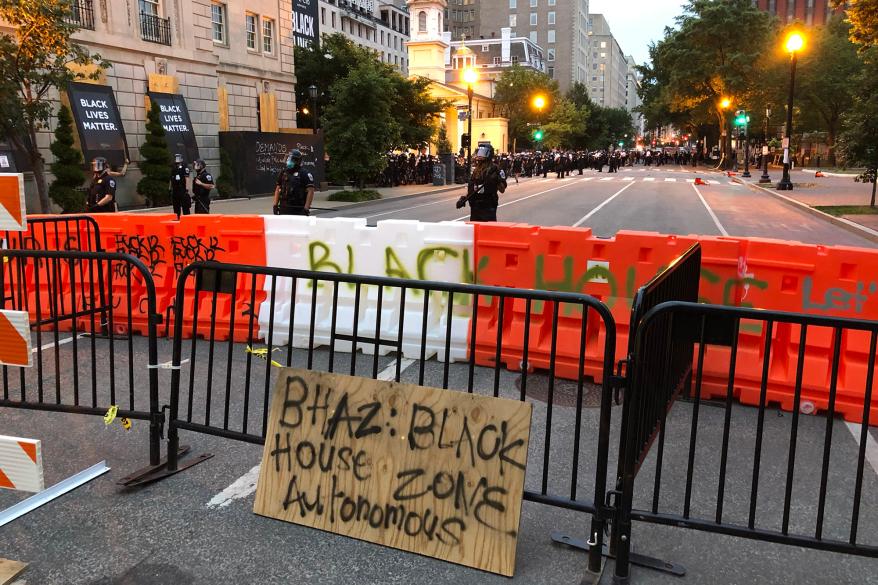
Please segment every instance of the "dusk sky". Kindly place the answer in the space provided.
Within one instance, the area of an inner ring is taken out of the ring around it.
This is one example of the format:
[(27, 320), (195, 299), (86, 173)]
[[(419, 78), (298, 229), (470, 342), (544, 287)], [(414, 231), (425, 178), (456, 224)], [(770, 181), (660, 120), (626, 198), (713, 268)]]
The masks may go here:
[(643, 64), (648, 58), (648, 47), (650, 43), (662, 39), (665, 26), (674, 26), (674, 18), (682, 13), (682, 7), (686, 0), (589, 0), (589, 12), (603, 14), (609, 23), (611, 31), (626, 55), (633, 55), (638, 64)]

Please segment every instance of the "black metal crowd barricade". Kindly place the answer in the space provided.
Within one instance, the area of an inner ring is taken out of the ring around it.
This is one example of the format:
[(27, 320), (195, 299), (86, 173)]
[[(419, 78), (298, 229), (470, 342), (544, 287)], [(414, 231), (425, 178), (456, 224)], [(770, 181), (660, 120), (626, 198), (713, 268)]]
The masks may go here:
[[(346, 369), (349, 373), (379, 378), (383, 352), (397, 358), (384, 369), (387, 378), (400, 381), (403, 354), (412, 355), (419, 367), (416, 380), (421, 385), (429, 374), (444, 387), (465, 391), (501, 396), (501, 349), (504, 345), (505, 326), (497, 327), (494, 362), (485, 369), (475, 363), (479, 306), (485, 314), (484, 302), (503, 316), (511, 316), (515, 303), (524, 308), (523, 339), (519, 391), (506, 396), (526, 401), (528, 382), (528, 350), (532, 311), (540, 302), (542, 314), (551, 324), (551, 343), (541, 459), (527, 464), (539, 468), (538, 478), (524, 494), (526, 500), (593, 514), (598, 520), (590, 568), (600, 570), (603, 539), (603, 504), (606, 487), (612, 400), (612, 378), (616, 337), (613, 317), (605, 305), (588, 295), (249, 266), (201, 262), (187, 266), (178, 277), (173, 342), (171, 396), (168, 426), (169, 462), (165, 476), (190, 463), (177, 458), (180, 431), (194, 431), (264, 445), (275, 365), (306, 367), (310, 369)], [(560, 420), (555, 403), (555, 368), (559, 315), (578, 308), (579, 372), (584, 372), (587, 323), (593, 318), (602, 322), (606, 335), (600, 342), (603, 359), (603, 383), (599, 386), (600, 404), (597, 452), (581, 453), (583, 405), (586, 381), (583, 374), (576, 380), (575, 413), (571, 413), (570, 460), (559, 463), (552, 458), (553, 409)], [(217, 321), (217, 307), (239, 305), (242, 293), (250, 307), (256, 306), (257, 291), (264, 291), (261, 316), (250, 310), (244, 343), (234, 341), (242, 323)], [(474, 307), (466, 344), (466, 359), (452, 366), (452, 317), (460, 307)], [(380, 322), (386, 305), (400, 309), (412, 301), (424, 309), (418, 323), (405, 323), (405, 311), (400, 311), (398, 324), (390, 336)], [(433, 362), (427, 353), (428, 317), (432, 305), (445, 317), (444, 338), (429, 351), (440, 360)], [(374, 318), (365, 334), (361, 316), (367, 296), (374, 302)], [(595, 478), (594, 495), (582, 496), (583, 477)], [(261, 362), (254, 348), (258, 340), (257, 327), (267, 341)], [(318, 294), (328, 296), (331, 288), (331, 310), (318, 309)], [(310, 303), (302, 323), (297, 321), (296, 303)], [(338, 366), (337, 347), (343, 344), (346, 354)], [(191, 323), (184, 324), (184, 308), (192, 310)], [(285, 323), (275, 323), (276, 314), (289, 316)], [(340, 331), (342, 320), (351, 320), (345, 332)], [(287, 313), (279, 308), (282, 303), (288, 303)], [(405, 351), (406, 339), (414, 350)], [(243, 371), (243, 382), (234, 374)]]
[(99, 225), (93, 217), (88, 215), (48, 215), (27, 217), (27, 229), (23, 231), (0, 231), (0, 239), (3, 243), (0, 248), (30, 250), (59, 250), (68, 251), (99, 252), (103, 251)]
[[(878, 334), (878, 322), (682, 302), (664, 302), (646, 313), (640, 322), (635, 341), (625, 409), (629, 413), (620, 454), (620, 491), (612, 540), (617, 549), (616, 579), (627, 582), (632, 520), (681, 527), (770, 542), (878, 558), (878, 542), (863, 542), (857, 530), (863, 517), (864, 476)], [(847, 424), (836, 420), (841, 353), (853, 335), (869, 343), (857, 454), (841, 452), (846, 443), (834, 436), (834, 430)], [(735, 375), (740, 359), (754, 360), (752, 351), (739, 358), (742, 331), (761, 331), (759, 362), (762, 370), (758, 407), (739, 406), (734, 402), (738, 388)], [(813, 357), (830, 361), (824, 378), (828, 407), (825, 417), (800, 417), (806, 362)], [(772, 369), (780, 362), (796, 371), (791, 413), (775, 415), (768, 400)], [(726, 388), (725, 399), (717, 402), (702, 399), (706, 353), (725, 352), (724, 380), (710, 380)], [(695, 389), (691, 402), (678, 405), (674, 419), (667, 417), (680, 391), (682, 377), (691, 365)], [(797, 436), (803, 425), (823, 435), (819, 457), (809, 458), (796, 451), (819, 446), (802, 443)], [(671, 431), (688, 438), (688, 445), (670, 452), (662, 438)], [(652, 469), (652, 483), (637, 491), (637, 480), (647, 467)], [(654, 459), (648, 458), (651, 442), (658, 432), (660, 439)], [(715, 453), (720, 453), (717, 469), (704, 467)], [(832, 340), (825, 348), (821, 342), (808, 345), (812, 337)], [(783, 445), (771, 460), (771, 445)]]
[[(156, 331), (156, 297), (153, 279), (147, 268), (137, 259), (125, 254), (97, 252), (20, 250), (0, 250), (0, 309), (28, 311), (34, 343), (32, 367), (2, 366), (2, 391), (0, 406), (103, 416), (113, 404), (118, 407), (117, 417), (149, 421), (150, 465), (160, 464), (162, 415), (158, 393)], [(146, 322), (137, 328), (132, 320), (135, 315), (147, 316)]]

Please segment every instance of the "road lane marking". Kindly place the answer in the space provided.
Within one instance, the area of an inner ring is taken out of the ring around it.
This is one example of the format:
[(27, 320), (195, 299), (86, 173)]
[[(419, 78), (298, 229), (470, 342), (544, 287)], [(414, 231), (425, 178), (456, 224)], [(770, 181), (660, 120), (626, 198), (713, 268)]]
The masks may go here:
[(647, 178), (643, 178), (643, 182), (651, 182), (655, 181), (655, 178), (651, 177), (645, 177)]
[(601, 178), (600, 181), (609, 181), (613, 180), (613, 177), (603, 177), (605, 178)]
[(665, 178), (664, 181), (667, 182), (675, 182), (678, 180), (675, 178)]
[(579, 227), (592, 216), (618, 196), (623, 192), (630, 187), (636, 183), (629, 182), (621, 189), (608, 198), (593, 209), (587, 214), (574, 224), (572, 227)]
[(621, 180), (627, 182), (634, 181), (634, 177), (626, 177)]
[(587, 177), (582, 179), (579, 181), (585, 182), (594, 180), (597, 177)]
[[(256, 465), (230, 485), (212, 498), (205, 506), (210, 509), (224, 508), (236, 500), (242, 499), (247, 497), (256, 491), (259, 474), (260, 465)], [(395, 379), (398, 360), (394, 359), (377, 376), (377, 380), (390, 381)], [(400, 374), (417, 360), (406, 358), (399, 358)]]
[(85, 338), (86, 334), (78, 334), (78, 335), (69, 337), (59, 340), (57, 344), (55, 342), (51, 342), (43, 345), (39, 348), (35, 347), (32, 348), (32, 353), (36, 353), (39, 351), (41, 352), (52, 348), (56, 346), (61, 346), (71, 342), (75, 339)]
[(728, 236), (729, 234), (725, 229), (711, 208), (708, 204), (705, 199), (696, 185), (692, 184), (692, 187), (698, 196), (705, 208), (717, 227), (720, 232), (723, 236)]
[[(872, 436), (870, 432), (867, 429), (866, 436), (865, 459), (878, 476), (878, 444)], [(860, 446), (861, 424), (850, 422), (846, 422), (847, 427), (853, 436), (854, 440), (858, 447)]]
[(391, 211), (384, 212), (371, 215), (365, 216), (366, 219), (369, 219), (401, 212), (420, 208), (437, 204), (443, 203), (447, 204), (450, 200), (443, 198), (433, 202), (428, 203), (420, 204)]
[[(538, 196), (560, 189), (568, 187), (569, 186), (565, 184), (530, 195), (511, 201), (503, 203), (498, 205), (498, 209), (505, 206), (513, 204)], [(467, 215), (451, 220), (456, 222), (464, 220), (470, 217), (468, 213)]]

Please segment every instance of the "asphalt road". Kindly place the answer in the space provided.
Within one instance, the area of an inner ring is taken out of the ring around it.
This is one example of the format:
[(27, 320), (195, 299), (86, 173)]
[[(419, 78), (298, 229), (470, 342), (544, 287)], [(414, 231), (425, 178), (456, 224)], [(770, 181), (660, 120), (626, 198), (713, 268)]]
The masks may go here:
[[(1, 528), (0, 556), (32, 563), (21, 579), (29, 585), (286, 584), (340, 584), (578, 583), (585, 567), (585, 555), (551, 542), (553, 530), (586, 539), (589, 515), (524, 502), (515, 575), (511, 580), (452, 564), (253, 515), (253, 471), (261, 459), (261, 446), (183, 431), (181, 438), (197, 452), (213, 452), (214, 458), (162, 482), (135, 489), (121, 489), (114, 482), (147, 462), (147, 425), (136, 420), (130, 433), (115, 424), (107, 428), (99, 417), (0, 408), (0, 434), (42, 439), (47, 486), (106, 458), (113, 471)], [(734, 183), (724, 176), (671, 167), (647, 169), (639, 167), (611, 175), (591, 171), (565, 179), (530, 179), (511, 186), (501, 199), (500, 220), (555, 225), (583, 225), (604, 237), (628, 228), (669, 233), (783, 237), (807, 242), (875, 247), (871, 242), (784, 205), (760, 191)], [(744, 585), (754, 583), (878, 583), (875, 560), (635, 522), (633, 540), (635, 551), (684, 565), (689, 572), (683, 579), (635, 568), (632, 583)], [(539, 491), (546, 440), (550, 438), (549, 493), (570, 496), (576, 387), (568, 381), (557, 381), (551, 427), (547, 427), (547, 378), (537, 372), (528, 380), (528, 397), (534, 409), (526, 488)], [(183, 367), (184, 382), (194, 375), (196, 418), (209, 410), (216, 421), (226, 413), (216, 398), (226, 391), (226, 362), (231, 359), (229, 418), (234, 429), (243, 424), (246, 352), (244, 346), (221, 344), (216, 352), (214, 402), (206, 408), (205, 354)], [(758, 527), (778, 528), (791, 416), (768, 409), (762, 455)], [(728, 521), (746, 522), (754, 449), (755, 408), (735, 405), (731, 413), (730, 467), (725, 506)], [(813, 474), (823, 455), (825, 418), (803, 417), (799, 431), (792, 529), (812, 533), (819, 479)], [(839, 419), (833, 429), (826, 535), (843, 539), (848, 528), (857, 443), (851, 430)], [(693, 516), (711, 518), (716, 502), (718, 453), (725, 408), (701, 405), (692, 497)], [(677, 402), (669, 418), (661, 496), (663, 509), (680, 513), (689, 447), (692, 402)], [(371, 224), (382, 219), (466, 220), (464, 213), (453, 206), (460, 192), (378, 202), (324, 215), (366, 216)], [(92, 396), (90, 344), (81, 344), (78, 359), (69, 343), (59, 348), (60, 377), (56, 379), (52, 352), (47, 352), (43, 377), (47, 388), (71, 396), (75, 368), (86, 396)], [(585, 388), (577, 499), (592, 499), (597, 420), (597, 387)], [(859, 532), (861, 541), (878, 546), (878, 470), (867, 464)], [(441, 387), (443, 363), (404, 361), (403, 380)], [(249, 384), (258, 390), (247, 399), (249, 429), (259, 428), (266, 368), (253, 369)], [(642, 469), (635, 505), (643, 510), (651, 505), (655, 451)], [(125, 363), (111, 372), (106, 361), (98, 360), (96, 393), (99, 404), (107, 401), (105, 384), (111, 376), (127, 380)], [(449, 388), (466, 390), (470, 368), (465, 363), (449, 367)], [(474, 392), (491, 393), (495, 376), (490, 368), (475, 368)], [(499, 379), (502, 396), (517, 397), (520, 375), (503, 371)], [(0, 511), (27, 496), (17, 492), (0, 491)], [(168, 401), (170, 370), (158, 370), (162, 404)], [(359, 356), (356, 373), (371, 376), (372, 357)], [(348, 371), (350, 354), (336, 352), (335, 370)], [(328, 369), (329, 355), (324, 348), (315, 353), (316, 368)], [(170, 360), (170, 341), (159, 340), (159, 363)], [(617, 445), (620, 409), (614, 407), (611, 445)], [(394, 355), (379, 359), (379, 370), (394, 369)], [(147, 371), (141, 363), (135, 386), (145, 389)], [(30, 392), (38, 383), (32, 369), (25, 381)], [(145, 340), (134, 338), (135, 353), (144, 355)], [(302, 366), (307, 356), (297, 349), (292, 365)], [(98, 357), (110, 351), (105, 341), (96, 342)], [(9, 376), (9, 390), (16, 396), (18, 376)], [(694, 188), (694, 176), (706, 178), (711, 184)], [(270, 384), (277, 370), (268, 367)]]
[[(615, 174), (587, 170), (558, 180), (552, 172), (545, 178), (524, 178), (518, 185), (512, 181), (500, 200), (498, 219), (504, 222), (519, 222), (540, 225), (579, 225), (591, 228), (596, 235), (609, 238), (622, 229), (678, 234), (749, 236), (787, 239), (816, 244), (876, 247), (875, 243), (791, 207), (757, 189), (735, 182), (724, 174), (676, 166), (650, 167), (625, 167)], [(456, 210), (454, 204), (461, 194), (460, 190), (424, 196), (380, 201), (340, 210), (316, 213), (322, 217), (366, 217), (370, 225), (385, 219), (416, 219), (426, 221), (468, 220), (467, 209)], [(709, 185), (695, 187), (695, 177), (705, 178)]]

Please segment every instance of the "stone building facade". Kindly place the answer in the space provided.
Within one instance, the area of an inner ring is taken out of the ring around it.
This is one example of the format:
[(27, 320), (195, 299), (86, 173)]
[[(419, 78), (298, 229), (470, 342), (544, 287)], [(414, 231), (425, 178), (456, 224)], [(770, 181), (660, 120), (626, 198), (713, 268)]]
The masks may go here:
[[(134, 207), (145, 203), (135, 191), (139, 177), (140, 148), (145, 139), (147, 96), (149, 91), (177, 94), (185, 101), (201, 158), (216, 172), (219, 168), (219, 132), (232, 130), (273, 131), (296, 128), (292, 25), (289, 0), (112, 0), (77, 0), (72, 18), (82, 29), (74, 35), (74, 41), (99, 54), (111, 64), (94, 83), (111, 87), (115, 97), (131, 163), (127, 175), (118, 181), (117, 201), (120, 207)], [(38, 144), (47, 162), (53, 161), (49, 148), (55, 123), (54, 117), (49, 127), (38, 135)], [(38, 204), (31, 180), (28, 186), (28, 208), (37, 212)], [(53, 98), (66, 103), (69, 97), (64, 90)]]
[(342, 33), (358, 45), (374, 50), (381, 61), (396, 66), (404, 76), (408, 73), (408, 67), (406, 43), (410, 35), (410, 21), (408, 9), (402, 0), (391, 1), (359, 0), (320, 0), (319, 7), (320, 30), (322, 34)]

